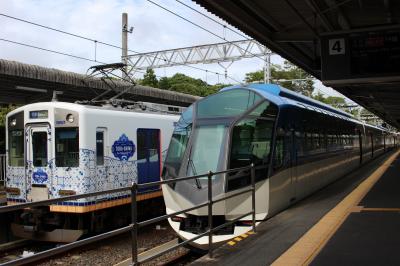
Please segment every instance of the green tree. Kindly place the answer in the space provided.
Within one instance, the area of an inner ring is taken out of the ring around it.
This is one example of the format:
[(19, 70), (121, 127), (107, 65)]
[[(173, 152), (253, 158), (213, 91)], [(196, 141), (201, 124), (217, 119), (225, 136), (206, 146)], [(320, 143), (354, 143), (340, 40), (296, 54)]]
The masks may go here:
[(156, 88), (158, 87), (158, 82), (157, 78), (153, 69), (149, 68), (150, 69), (147, 69), (145, 74), (144, 75), (142, 80), (140, 80), (140, 84), (146, 86), (148, 86)]
[(5, 134), (6, 116), (7, 114), (18, 107), (20, 106), (13, 105), (9, 104), (11, 105), (8, 105), (0, 107), (0, 154), (4, 154), (5, 152)]
[[(302, 95), (311, 96), (314, 89), (313, 80), (312, 82), (313, 77), (309, 74), (288, 61), (285, 61), (283, 67), (279, 65), (271, 64), (271, 78), (273, 83), (278, 84), (286, 88), (304, 94)], [(247, 83), (258, 82), (263, 81), (264, 75), (263, 69), (258, 71), (252, 72), (246, 74), (245, 80)]]
[(10, 112), (20, 106), (10, 104), (5, 106), (0, 107), (0, 126), (3, 127), (6, 125), (6, 115)]
[(158, 84), (160, 89), (175, 91), (193, 95), (202, 96), (206, 96), (215, 93), (220, 89), (229, 85), (225, 84), (221, 84), (209, 85), (204, 81), (200, 79), (196, 79), (188, 76), (181, 73), (177, 73), (171, 77), (164, 77), (160, 79)]
[(346, 107), (347, 105), (345, 98), (336, 96), (332, 96), (324, 97), (324, 95), (320, 92), (319, 92), (311, 97), (316, 100), (332, 106), (333, 107), (337, 108), (349, 113), (357, 118), (360, 111), (360, 109), (358, 108), (348, 108)]
[(168, 90), (170, 87), (169, 78), (167, 77), (163, 77), (161, 78), (160, 79), (158, 85), (159, 88), (161, 89)]

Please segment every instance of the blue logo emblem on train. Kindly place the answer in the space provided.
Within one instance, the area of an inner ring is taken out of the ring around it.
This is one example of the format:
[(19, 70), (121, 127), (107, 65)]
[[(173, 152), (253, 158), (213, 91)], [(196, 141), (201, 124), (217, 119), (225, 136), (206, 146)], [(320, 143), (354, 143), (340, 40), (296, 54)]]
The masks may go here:
[(123, 133), (118, 140), (113, 143), (112, 148), (112, 152), (115, 157), (126, 161), (131, 157), (133, 156), (136, 150), (136, 147), (133, 141), (129, 140), (127, 136)]
[(40, 184), (46, 182), (48, 180), (48, 176), (46, 172), (41, 169), (38, 169), (37, 171), (33, 173), (32, 178), (35, 183), (39, 183)]

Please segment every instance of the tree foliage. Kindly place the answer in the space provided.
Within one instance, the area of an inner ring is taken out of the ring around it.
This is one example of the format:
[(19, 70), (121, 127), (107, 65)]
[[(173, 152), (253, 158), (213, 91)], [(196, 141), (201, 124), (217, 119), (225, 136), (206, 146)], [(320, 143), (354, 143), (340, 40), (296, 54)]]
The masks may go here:
[[(314, 89), (313, 82), (313, 77), (309, 74), (288, 61), (285, 61), (283, 67), (279, 65), (271, 64), (271, 78), (273, 83), (281, 85), (281, 86), (307, 96), (311, 96)], [(262, 82), (264, 78), (264, 71), (262, 70), (253, 72), (247, 73), (245, 78), (245, 82), (249, 83), (258, 82)]]
[(0, 107), (0, 127), (4, 127), (6, 123), (6, 115), (10, 112), (20, 106), (10, 104), (8, 105), (7, 105)]
[(19, 106), (9, 104), (9, 105), (4, 106), (0, 107), (0, 154), (4, 154), (5, 152), (5, 131), (6, 119), (6, 115), (13, 110)]
[(324, 97), (322, 93), (319, 92), (315, 95), (313, 95), (313, 98), (319, 101), (337, 108), (343, 107), (346, 103), (345, 99), (343, 97), (333, 96)]
[(153, 70), (148, 70), (144, 76), (142, 80), (139, 81), (139, 84), (159, 88), (161, 89), (174, 91), (193, 95), (202, 96), (206, 96), (217, 92), (221, 88), (230, 85), (228, 84), (221, 84), (211, 85), (200, 79), (196, 79), (180, 73), (178, 73), (171, 77), (162, 77), (159, 81), (155, 75)]
[(138, 83), (145, 86), (148, 86), (157, 88), (158, 86), (158, 81), (153, 69), (149, 68), (148, 70), (147, 68), (145, 75), (144, 73), (143, 79)]

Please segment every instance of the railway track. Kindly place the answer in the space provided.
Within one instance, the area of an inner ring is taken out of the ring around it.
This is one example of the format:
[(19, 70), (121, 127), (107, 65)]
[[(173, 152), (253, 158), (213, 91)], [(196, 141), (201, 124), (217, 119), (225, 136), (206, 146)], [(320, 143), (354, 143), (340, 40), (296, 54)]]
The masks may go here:
[[(169, 252), (159, 257), (149, 261), (141, 264), (146, 266), (149, 265), (168, 265), (173, 266), (185, 265), (193, 261), (202, 256), (201, 254), (193, 252), (189, 249), (185, 248), (179, 248)], [(139, 254), (138, 256), (139, 262), (150, 258), (156, 254), (165, 251), (179, 243), (178, 237), (172, 240), (155, 247)], [(130, 258), (114, 265), (115, 266), (128, 266), (132, 264), (132, 260)]]
[(22, 240), (17, 240), (0, 245), (0, 264), (8, 263), (23, 257), (31, 255), (35, 253), (40, 252), (47, 250), (56, 246), (56, 244), (51, 243), (39, 242), (29, 241), (31, 240), (20, 239)]
[[(63, 253), (46, 257), (34, 263), (43, 266), (56, 265), (113, 265), (125, 260), (131, 256), (131, 237), (130, 232), (105, 239), (101, 241), (67, 251)], [(22, 241), (20, 242), (7, 243), (8, 247), (2, 250), (0, 245), (0, 265), (9, 263), (12, 261), (34, 253), (38, 253), (59, 246), (59, 244), (31, 241)], [(142, 253), (161, 245), (167, 241), (173, 240), (176, 236), (173, 230), (169, 227), (167, 223), (161, 223), (157, 225), (143, 227), (139, 233), (138, 238), (139, 248), (139, 252)], [(173, 257), (177, 254), (174, 253), (166, 257)]]

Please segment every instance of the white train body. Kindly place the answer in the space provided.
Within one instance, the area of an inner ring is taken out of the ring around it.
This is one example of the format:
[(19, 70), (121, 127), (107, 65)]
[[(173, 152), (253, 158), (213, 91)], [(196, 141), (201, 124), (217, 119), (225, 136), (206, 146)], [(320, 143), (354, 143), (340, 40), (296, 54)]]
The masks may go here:
[[(159, 180), (163, 154), (166, 150), (173, 131), (174, 125), (179, 117), (174, 115), (121, 110), (59, 102), (45, 102), (26, 105), (11, 112), (7, 115), (7, 200), (9, 204), (35, 201), (59, 197), (65, 195), (81, 194), (129, 186), (134, 182), (142, 183)], [(104, 195), (92, 198), (60, 203), (49, 207), (51, 212), (83, 213), (129, 203), (128, 193), (120, 193), (111, 195)], [(142, 191), (142, 193), (160, 197), (161, 193), (158, 187), (151, 191)]]
[[(255, 216), (257, 223), (268, 218), (376, 157), (397, 147), (399, 136), (385, 128), (376, 127), (359, 122), (346, 113), (272, 84), (251, 84), (229, 87), (196, 102), (184, 112), (178, 122), (171, 140), (163, 170), (163, 179), (170, 180), (185, 176), (194, 176), (207, 173), (247, 167), (252, 163), (256, 166), (255, 175)], [(211, 181), (213, 200), (225, 199), (212, 205), (213, 228), (229, 223), (223, 228), (215, 232), (212, 239), (215, 246), (238, 236), (252, 229), (252, 216), (248, 215), (236, 222), (234, 220), (252, 211), (252, 198), (250, 192), (231, 198), (225, 198), (249, 189), (251, 185), (250, 170), (240, 170), (214, 176)], [(207, 178), (200, 178), (163, 185), (163, 192), (167, 214), (173, 214), (208, 202), (209, 184)], [(169, 223), (181, 239), (189, 240), (209, 231), (207, 206), (171, 217)], [(193, 247), (207, 249), (209, 239), (207, 235), (190, 242)]]

